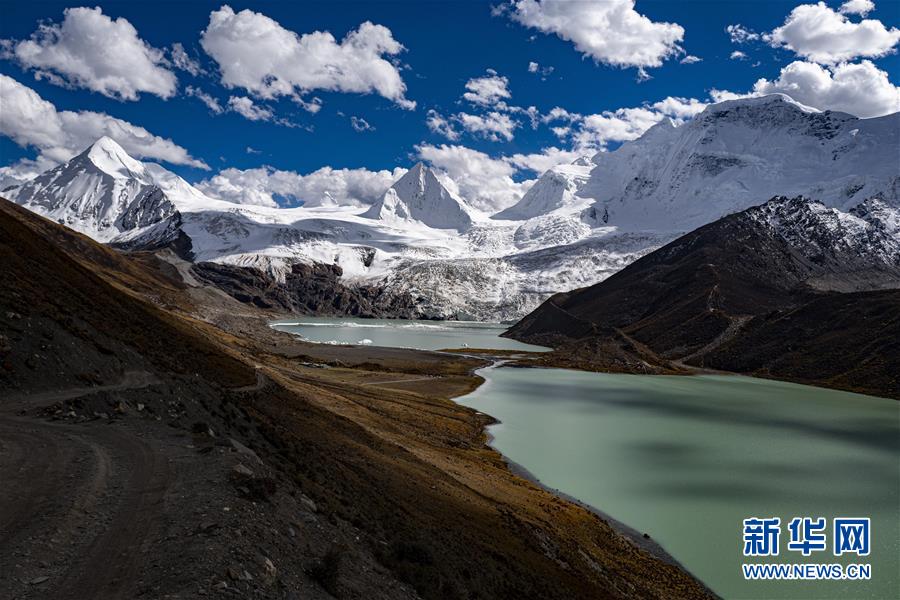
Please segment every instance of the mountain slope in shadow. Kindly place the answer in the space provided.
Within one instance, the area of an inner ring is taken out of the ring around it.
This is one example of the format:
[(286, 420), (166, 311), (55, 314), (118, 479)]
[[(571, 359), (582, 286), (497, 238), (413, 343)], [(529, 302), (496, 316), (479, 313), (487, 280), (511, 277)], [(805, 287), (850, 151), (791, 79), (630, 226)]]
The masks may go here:
[[(776, 198), (764, 205), (733, 214), (693, 231), (641, 259), (597, 285), (554, 296), (506, 332), (507, 337), (556, 348), (554, 360), (564, 365), (633, 372), (659, 372), (689, 365), (802, 381), (900, 398), (900, 346), (900, 238), (896, 229), (898, 210), (871, 199), (850, 213), (841, 213), (802, 198)], [(617, 353), (627, 357), (624, 361), (611, 358)], [(603, 352), (603, 347), (616, 349), (616, 353)]]

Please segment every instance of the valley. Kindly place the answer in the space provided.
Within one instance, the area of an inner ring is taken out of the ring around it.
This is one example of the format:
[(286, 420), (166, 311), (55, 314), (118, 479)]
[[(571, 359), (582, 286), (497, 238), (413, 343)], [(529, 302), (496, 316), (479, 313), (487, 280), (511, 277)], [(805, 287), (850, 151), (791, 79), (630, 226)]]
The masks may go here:
[[(5, 537), (1, 588), (19, 597), (100, 595), (118, 597), (237, 593), (280, 599), (290, 589), (308, 597), (431, 598), (479, 593), (495, 597), (710, 597), (710, 593), (686, 572), (629, 541), (598, 516), (512, 474), (500, 454), (486, 446), (485, 426), (492, 418), (448, 399), (475, 389), (480, 380), (471, 374), (485, 360), (406, 350), (308, 344), (267, 327), (268, 317), (215, 289), (186, 282), (172, 265), (146, 253), (123, 255), (5, 201), (0, 203), (0, 257), (6, 277), (0, 287), (3, 331), (0, 426), (22, 434), (4, 436), (0, 473), (23, 483), (13, 490), (34, 490), (36, 516), (26, 519), (20, 494), (0, 496), (0, 517)], [(48, 452), (48, 446), (61, 451), (21, 472), (23, 457)], [(60, 472), (72, 483), (72, 493), (40, 496), (40, 489), (58, 490)], [(102, 559), (112, 552), (129, 556), (110, 572)], [(130, 372), (149, 373), (142, 378), (122, 380)], [(143, 518), (121, 529), (134, 513)]]

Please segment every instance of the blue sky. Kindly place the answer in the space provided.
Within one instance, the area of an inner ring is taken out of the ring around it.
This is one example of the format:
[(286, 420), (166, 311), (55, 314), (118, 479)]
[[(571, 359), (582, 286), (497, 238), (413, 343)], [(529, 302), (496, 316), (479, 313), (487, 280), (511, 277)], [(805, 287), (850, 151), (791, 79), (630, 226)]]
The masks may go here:
[[(518, 154), (539, 155), (549, 147), (565, 151), (612, 148), (636, 134), (594, 133), (577, 141), (571, 133), (585, 126), (584, 117), (624, 108), (646, 107), (669, 97), (710, 101), (710, 90), (726, 90), (736, 94), (751, 92), (760, 77), (776, 83), (783, 69), (797, 60), (836, 73), (837, 66), (871, 61), (870, 73), (887, 74), (887, 107), (859, 104), (859, 112), (890, 112), (890, 91), (897, 84), (900, 65), (893, 33), (900, 22), (900, 4), (883, 0), (861, 10), (886, 29), (886, 40), (867, 54), (823, 59), (799, 48), (800, 42), (733, 41), (725, 27), (737, 24), (759, 36), (776, 30), (802, 1), (638, 1), (633, 10), (655, 23), (678, 24), (684, 32), (658, 66), (611, 65), (601, 50), (589, 57), (561, 32), (530, 26), (515, 16), (517, 6), (458, 0), (454, 2), (230, 2), (234, 13), (247, 9), (273, 20), (281, 28), (300, 35), (318, 31), (330, 31), (338, 41), (367, 21), (384, 26), (404, 50), (389, 57), (405, 87), (402, 101), (378, 92), (362, 93), (324, 89), (294, 90), (308, 102), (317, 97), (322, 107), (313, 115), (286, 95), (267, 98), (251, 89), (223, 85), (223, 68), (201, 45), (201, 34), (222, 2), (100, 2), (103, 16), (127, 20), (143, 43), (160, 52), (177, 82), (169, 95), (139, 90), (137, 100), (105, 96), (60, 66), (20, 57), (15, 45), (32, 36), (40, 23), (62, 24), (65, 9), (81, 5), (51, 2), (1, 2), (0, 39), (6, 40), (0, 72), (29, 88), (59, 111), (94, 111), (131, 123), (186, 150), (190, 156), (209, 165), (209, 170), (169, 162), (166, 166), (193, 182), (210, 178), (223, 168), (242, 170), (264, 166), (302, 175), (325, 166), (379, 170), (408, 167), (428, 147), (463, 147), (496, 160)], [(1, 108), (0, 166), (38, 157), (42, 149), (14, 126)], [(500, 99), (514, 110), (475, 104), (462, 99), (467, 81), (483, 76), (505, 78), (509, 97)], [(483, 117), (493, 112), (517, 124), (508, 136), (492, 140), (466, 128), (457, 116), (461, 113)], [(211, 95), (225, 108), (231, 96), (244, 98), (272, 114), (252, 121), (231, 109), (215, 115), (201, 100), (184, 92), (190, 87)], [(845, 91), (817, 97), (815, 91), (804, 92), (823, 109), (851, 109), (859, 102)], [(204, 71), (195, 75), (174, 66), (170, 48), (179, 42)], [(532, 125), (526, 108), (535, 107), (539, 119), (557, 106), (580, 118)], [(454, 126), (455, 140), (431, 130), (426, 122), (432, 110)], [(841, 2), (828, 2), (826, 8), (855, 25), (864, 19), (860, 13), (837, 14)], [(517, 183), (536, 176), (534, 169), (518, 166), (508, 174)], [(841, 48), (843, 31), (835, 30), (835, 41), (813, 40), (827, 48)], [(358, 131), (350, 120), (354, 116), (358, 127), (365, 122), (371, 129)], [(569, 134), (554, 133), (553, 127), (569, 126)], [(688, 55), (702, 59), (688, 65), (681, 60)], [(408, 100), (417, 104), (413, 111), (400, 105)], [(602, 33), (608, 39), (616, 39), (615, 30)], [(432, 155), (437, 166), (453, 171)], [(529, 72), (530, 61), (539, 64), (535, 72)], [(453, 176), (465, 177), (458, 165)], [(731, 57), (736, 50), (747, 56)]]

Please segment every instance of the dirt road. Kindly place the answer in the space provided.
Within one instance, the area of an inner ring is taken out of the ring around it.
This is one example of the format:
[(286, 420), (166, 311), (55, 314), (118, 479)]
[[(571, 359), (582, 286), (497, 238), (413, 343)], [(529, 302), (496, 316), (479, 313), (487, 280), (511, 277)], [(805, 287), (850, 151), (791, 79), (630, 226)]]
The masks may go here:
[(122, 421), (109, 424), (52, 422), (16, 414), (21, 411), (99, 391), (119, 391), (145, 387), (154, 380), (147, 373), (130, 372), (114, 385), (62, 390), (12, 398), (0, 407), (0, 528), (0, 598), (119, 598), (131, 593), (141, 584), (136, 578), (147, 557), (142, 553), (149, 540), (164, 534), (165, 521), (161, 519), (163, 495), (189, 474), (184, 472), (176, 473), (170, 464), (171, 459)]

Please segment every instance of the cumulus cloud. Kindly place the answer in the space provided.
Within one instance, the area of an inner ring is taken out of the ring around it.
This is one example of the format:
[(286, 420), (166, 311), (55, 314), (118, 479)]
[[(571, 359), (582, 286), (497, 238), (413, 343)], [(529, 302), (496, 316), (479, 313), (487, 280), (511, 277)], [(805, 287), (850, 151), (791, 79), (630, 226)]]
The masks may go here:
[(430, 131), (443, 136), (449, 140), (454, 141), (458, 140), (461, 134), (455, 128), (453, 123), (434, 109), (430, 109), (427, 114), (426, 123)]
[(554, 131), (560, 138), (569, 137), (577, 154), (586, 155), (605, 148), (608, 144), (634, 140), (662, 119), (669, 118), (678, 123), (682, 122), (698, 114), (708, 105), (704, 102), (693, 98), (669, 97), (657, 102), (637, 107), (630, 107), (588, 115), (573, 113), (559, 107), (554, 108), (542, 118), (542, 122), (549, 123), (564, 121), (570, 126), (555, 128)]
[(187, 86), (184, 93), (188, 96), (195, 97), (205, 104), (209, 109), (209, 110), (215, 114), (220, 114), (225, 111), (217, 99), (200, 89), (193, 86)]
[(491, 213), (496, 212), (516, 203), (533, 182), (516, 182), (512, 179), (517, 169), (506, 160), (493, 158), (485, 153), (459, 145), (436, 145), (424, 144), (416, 147), (418, 157), (446, 174), (445, 183), (475, 208)]
[(508, 163), (519, 169), (531, 171), (539, 175), (556, 166), (562, 164), (570, 164), (584, 155), (575, 150), (564, 150), (554, 147), (549, 148), (545, 148), (539, 153), (524, 154), (518, 153), (505, 158)]
[(223, 85), (229, 88), (242, 88), (259, 97), (270, 99), (279, 96), (292, 96), (316, 89), (355, 93), (376, 93), (407, 109), (415, 108), (415, 102), (405, 99), (406, 87), (398, 69), (389, 59), (405, 50), (388, 28), (367, 21), (351, 31), (339, 43), (330, 32), (317, 31), (300, 35), (283, 27), (276, 21), (262, 14), (246, 9), (237, 13), (226, 5), (210, 14), (209, 24), (201, 36), (201, 46), (218, 64)]
[(465, 113), (460, 113), (454, 117), (464, 129), (474, 135), (479, 136), (492, 141), (501, 141), (499, 140), (511, 141), (514, 137), (514, 130), (518, 126), (518, 122), (511, 119), (508, 115), (493, 111), (482, 115), (477, 115)]
[(0, 121), (0, 134), (10, 138), (19, 146), (36, 148), (39, 153), (38, 160), (47, 165), (64, 162), (85, 149), (100, 137), (105, 135), (115, 140), (130, 154), (136, 157), (161, 161), (205, 169), (210, 169), (203, 161), (192, 157), (186, 149), (169, 140), (152, 134), (144, 128), (106, 114), (92, 111), (58, 111), (53, 104), (43, 99), (32, 89), (5, 75), (0, 74), (0, 102), (3, 117)]
[(372, 171), (365, 169), (336, 169), (324, 167), (305, 175), (292, 171), (279, 170), (266, 166), (258, 168), (243, 170), (232, 168), (226, 169), (209, 179), (201, 182), (196, 186), (209, 196), (236, 203), (278, 207), (279, 202), (309, 206), (335, 205), (362, 206), (370, 205), (383, 195), (390, 186), (405, 173), (405, 169)]
[(491, 107), (510, 98), (511, 94), (508, 89), (508, 78), (501, 76), (494, 70), (488, 69), (486, 76), (469, 79), (465, 85), (466, 92), (462, 95), (464, 99), (476, 105), (487, 107)]
[(867, 16), (869, 12), (873, 11), (875, 8), (875, 3), (871, 0), (849, 0), (841, 5), (838, 12), (845, 14), (857, 14), (863, 17)]
[(66, 8), (62, 24), (50, 23), (40, 25), (28, 40), (16, 41), (5, 41), (5, 56), (18, 62), (23, 68), (34, 70), (37, 78), (46, 79), (57, 85), (81, 87), (121, 100), (137, 100), (140, 94), (145, 92), (165, 98), (171, 98), (176, 92), (177, 79), (169, 69), (163, 51), (153, 47), (140, 38), (137, 31), (127, 19), (119, 18), (114, 20), (103, 14), (101, 8), (81, 8)]
[(853, 22), (844, 14), (835, 11), (822, 2), (815, 4), (805, 4), (795, 7), (783, 24), (765, 37), (766, 41), (774, 47), (783, 47), (814, 62), (830, 65), (863, 57), (876, 58), (892, 53), (900, 40), (900, 29), (893, 27), (889, 29), (880, 21), (872, 19), (864, 19), (858, 22)]
[(181, 43), (177, 42), (171, 45), (170, 53), (171, 61), (174, 66), (179, 69), (187, 72), (194, 76), (201, 74), (203, 70), (199, 62), (190, 56)]
[(228, 101), (228, 109), (239, 114), (245, 118), (252, 121), (267, 121), (272, 119), (274, 115), (272, 111), (266, 107), (255, 104), (253, 100), (247, 97), (231, 96)]
[(606, 0), (602, 2), (589, 2), (558, 0), (515, 0), (500, 10), (519, 23), (574, 43), (576, 49), (598, 62), (619, 67), (659, 67), (665, 59), (683, 52), (679, 45), (684, 35), (684, 29), (676, 23), (655, 22), (636, 11), (634, 0)]
[(747, 56), (747, 54), (742, 51), (738, 50), (734, 50), (730, 55), (730, 59), (735, 60), (746, 60)]
[(761, 38), (760, 34), (739, 24), (734, 24), (732, 25), (728, 25), (725, 29), (729, 36), (732, 43), (741, 44), (753, 41), (757, 41)]
[(363, 118), (355, 116), (351, 116), (350, 119), (352, 128), (357, 132), (374, 131), (375, 127), (370, 124)]
[(862, 118), (874, 117), (900, 111), (900, 88), (891, 83), (886, 72), (879, 69), (870, 61), (865, 60), (857, 64), (842, 64), (832, 67), (826, 67), (810, 62), (796, 61), (783, 68), (776, 80), (759, 79), (753, 87), (754, 95), (774, 93), (784, 93), (803, 104), (823, 110), (833, 110), (846, 112)]
[(678, 62), (681, 64), (695, 64), (701, 62), (702, 60), (701, 58), (693, 55), (686, 55)]

